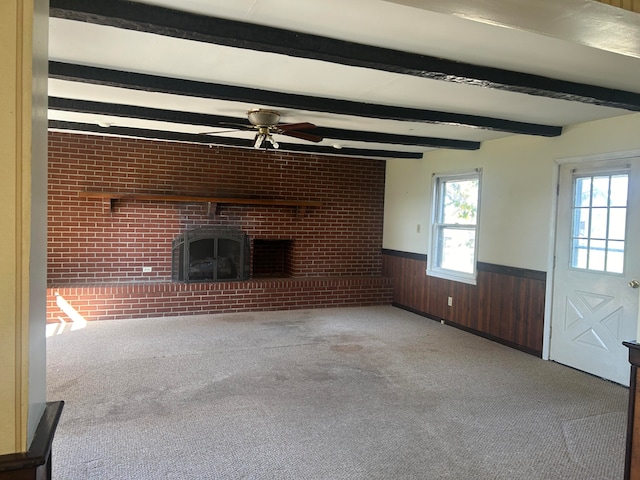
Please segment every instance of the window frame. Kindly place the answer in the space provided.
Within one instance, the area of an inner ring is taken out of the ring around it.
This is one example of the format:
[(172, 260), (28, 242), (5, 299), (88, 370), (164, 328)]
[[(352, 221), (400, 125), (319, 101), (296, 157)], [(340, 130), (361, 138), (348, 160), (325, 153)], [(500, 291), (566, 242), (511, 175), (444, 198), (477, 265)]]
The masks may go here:
[[(429, 276), (477, 285), (477, 260), (479, 240), (479, 228), (481, 207), (482, 169), (478, 168), (461, 172), (449, 173), (433, 173), (432, 179), (431, 232), (426, 274)], [(444, 209), (443, 199), (444, 185), (449, 181), (474, 180), (478, 180), (478, 194), (476, 206), (476, 215), (475, 224), (446, 224), (441, 221)], [(468, 272), (441, 267), (440, 261), (442, 257), (441, 238), (440, 232), (445, 228), (461, 230), (474, 230), (473, 271)]]
[[(570, 207), (571, 215), (571, 222), (569, 236), (569, 242), (568, 266), (569, 270), (573, 270), (584, 273), (593, 273), (601, 275), (624, 276), (626, 272), (626, 257), (629, 245), (627, 240), (628, 238), (629, 208), (629, 199), (627, 195), (625, 210), (625, 229), (623, 241), (624, 245), (622, 267), (622, 272), (611, 271), (606, 269), (608, 261), (608, 243), (612, 241), (609, 237), (609, 228), (610, 214), (612, 209), (622, 208), (620, 206), (610, 206), (611, 185), (610, 184), (612, 177), (624, 174), (629, 182), (630, 169), (628, 166), (615, 169), (601, 168), (578, 170), (577, 169), (572, 172), (571, 181), (572, 194)], [(607, 206), (593, 206), (591, 197), (589, 207), (581, 207), (589, 209), (589, 224), (591, 229), (591, 219), (594, 209), (598, 210), (607, 209), (607, 233), (605, 238), (593, 238), (590, 231), (587, 236), (576, 235), (575, 212), (579, 207), (576, 206), (576, 193), (577, 182), (579, 179), (588, 178), (602, 177), (604, 176), (609, 177), (609, 189), (607, 202)], [(582, 239), (587, 240), (588, 249), (592, 240), (604, 241), (607, 246), (605, 256), (605, 269), (601, 270), (595, 268), (574, 266), (575, 255), (575, 251), (573, 247), (574, 241), (578, 239)]]

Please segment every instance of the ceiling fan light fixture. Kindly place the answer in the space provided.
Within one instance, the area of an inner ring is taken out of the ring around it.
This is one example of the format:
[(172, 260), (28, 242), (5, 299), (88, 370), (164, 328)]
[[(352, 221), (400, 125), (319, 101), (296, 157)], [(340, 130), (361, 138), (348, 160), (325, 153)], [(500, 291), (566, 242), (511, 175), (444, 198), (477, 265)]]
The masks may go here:
[(247, 118), (253, 127), (248, 128), (257, 130), (253, 146), (256, 149), (263, 147), (267, 149), (271, 146), (275, 149), (279, 149), (279, 143), (273, 138), (273, 134), (283, 135), (297, 138), (313, 142), (320, 142), (324, 138), (310, 133), (304, 132), (304, 130), (315, 129), (316, 126), (308, 122), (304, 122), (284, 124), (279, 124), (280, 114), (274, 110), (255, 108), (247, 112)]
[(254, 147), (255, 149), (259, 149), (261, 146), (265, 138), (265, 135), (261, 133), (255, 136), (257, 137), (255, 138)]
[(275, 125), (279, 122), (280, 116), (278, 112), (272, 110), (260, 109), (253, 109), (248, 112), (248, 119), (251, 124), (255, 126), (271, 126)]

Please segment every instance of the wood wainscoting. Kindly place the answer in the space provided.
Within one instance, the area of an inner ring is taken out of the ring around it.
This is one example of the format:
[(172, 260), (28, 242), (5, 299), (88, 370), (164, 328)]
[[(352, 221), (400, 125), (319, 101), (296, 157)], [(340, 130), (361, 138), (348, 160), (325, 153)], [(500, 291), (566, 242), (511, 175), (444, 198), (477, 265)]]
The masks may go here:
[[(427, 260), (425, 255), (383, 249), (383, 275), (391, 278), (393, 287), (393, 305), (438, 320), (540, 357), (542, 354), (546, 280), (545, 272), (482, 263), (478, 263), (477, 286), (433, 277), (426, 275)], [(452, 305), (448, 307), (448, 297), (452, 297)]]
[(596, 0), (609, 5), (627, 10), (638, 13), (640, 13), (640, 0)]

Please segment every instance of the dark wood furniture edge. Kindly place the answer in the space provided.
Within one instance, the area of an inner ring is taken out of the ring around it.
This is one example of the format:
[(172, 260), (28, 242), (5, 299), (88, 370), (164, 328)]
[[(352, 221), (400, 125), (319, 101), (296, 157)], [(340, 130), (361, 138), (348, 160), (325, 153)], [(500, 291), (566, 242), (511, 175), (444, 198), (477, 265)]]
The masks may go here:
[(633, 439), (634, 435), (634, 427), (636, 400), (637, 382), (638, 366), (640, 366), (640, 343), (634, 341), (624, 342), (623, 345), (629, 348), (629, 360), (631, 367), (629, 394), (627, 427), (625, 455), (624, 480), (629, 480), (634, 477), (631, 476), (632, 470), (632, 460), (634, 445)]
[(623, 345), (629, 348), (629, 361), (632, 366), (640, 367), (640, 342), (632, 341), (623, 341)]
[[(62, 411), (64, 405), (64, 401), (47, 402), (47, 403), (35, 433), (34, 438), (28, 451), (23, 453), (19, 453), (0, 455), (0, 479), (21, 478), (31, 478), (30, 476), (21, 475), (17, 472), (34, 470), (47, 464), (49, 472), (49, 479), (51, 466), (50, 462), (53, 439)], [(40, 478), (34, 475), (32, 478)]]

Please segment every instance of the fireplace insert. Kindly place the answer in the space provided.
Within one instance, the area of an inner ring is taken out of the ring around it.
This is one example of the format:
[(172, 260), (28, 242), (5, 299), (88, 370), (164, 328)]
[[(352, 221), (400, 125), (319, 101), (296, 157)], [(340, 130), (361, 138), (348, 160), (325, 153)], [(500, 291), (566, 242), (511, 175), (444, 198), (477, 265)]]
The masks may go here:
[(172, 243), (172, 280), (189, 283), (200, 282), (247, 280), (250, 276), (249, 254), (250, 246), (248, 236), (240, 230), (216, 228), (199, 228), (187, 231), (175, 238)]

